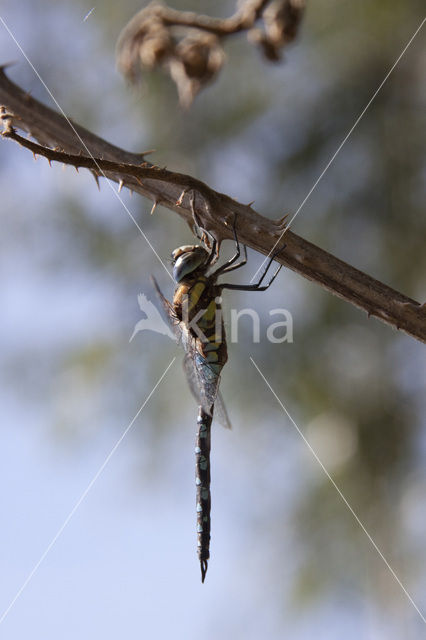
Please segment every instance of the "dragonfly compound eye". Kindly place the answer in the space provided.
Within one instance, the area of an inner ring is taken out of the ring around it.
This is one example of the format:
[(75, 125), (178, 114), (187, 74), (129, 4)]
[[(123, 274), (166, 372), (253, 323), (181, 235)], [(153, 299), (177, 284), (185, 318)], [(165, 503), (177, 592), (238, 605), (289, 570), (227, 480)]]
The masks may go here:
[(199, 245), (183, 245), (183, 246), (176, 248), (171, 254), (172, 260), (176, 261), (178, 257), (182, 255), (183, 254), (191, 252), (197, 249)]
[(173, 252), (172, 256), (175, 261), (173, 272), (173, 277), (176, 282), (181, 282), (184, 277), (195, 271), (205, 263), (209, 254), (205, 249), (199, 246), (187, 246), (185, 247), (180, 247)]

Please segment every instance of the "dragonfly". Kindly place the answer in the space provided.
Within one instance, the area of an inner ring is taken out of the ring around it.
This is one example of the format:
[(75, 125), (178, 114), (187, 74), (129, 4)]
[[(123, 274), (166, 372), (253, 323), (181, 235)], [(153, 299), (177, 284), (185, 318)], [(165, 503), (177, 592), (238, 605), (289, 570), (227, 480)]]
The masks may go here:
[(165, 298), (153, 277), (153, 283), (169, 324), (178, 342), (184, 349), (183, 367), (192, 393), (198, 403), (197, 433), (195, 450), (196, 466), (195, 476), (196, 486), (197, 534), (197, 548), (201, 571), (201, 580), (204, 584), (210, 554), (211, 512), (210, 469), (211, 431), (213, 416), (226, 427), (230, 428), (229, 418), (219, 390), (221, 371), (228, 357), (221, 303), (223, 289), (246, 291), (265, 291), (274, 281), (282, 266), (278, 266), (267, 284), (262, 284), (273, 262), (285, 245), (272, 253), (257, 283), (243, 285), (217, 282), (219, 277), (243, 266), (247, 261), (247, 248), (243, 245), (244, 254), (241, 258), (241, 248), (237, 233), (235, 217), (233, 227), (235, 254), (221, 266), (211, 270), (218, 257), (217, 240), (207, 231), (199, 228), (202, 245), (186, 245), (176, 248), (172, 253), (173, 277), (176, 284), (172, 303)]

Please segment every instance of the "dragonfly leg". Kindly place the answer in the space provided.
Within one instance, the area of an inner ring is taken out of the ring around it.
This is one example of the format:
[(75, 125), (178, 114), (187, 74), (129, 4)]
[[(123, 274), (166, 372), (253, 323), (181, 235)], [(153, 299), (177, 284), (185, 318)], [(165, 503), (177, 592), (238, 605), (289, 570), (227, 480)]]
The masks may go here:
[(214, 271), (211, 275), (217, 277), (222, 274), (233, 270), (239, 268), (244, 265), (247, 261), (247, 250), (245, 245), (243, 245), (244, 254), (244, 258), (239, 263), (235, 264), (241, 254), (240, 245), (237, 234), (236, 226), (237, 214), (235, 214), (233, 224), (233, 230), (236, 252), (232, 258), (226, 262), (220, 267)]
[(227, 273), (231, 271), (235, 270), (243, 266), (247, 263), (247, 249), (246, 245), (243, 245), (244, 257), (241, 261), (235, 264), (225, 265), (223, 266), (226, 267), (220, 270), (220, 274)]
[(219, 256), (217, 241), (211, 233), (202, 227), (198, 216), (195, 210), (195, 193), (192, 188), (190, 198), (190, 206), (194, 224), (195, 236), (200, 239), (203, 244), (209, 251), (209, 255), (206, 262), (206, 266), (214, 263), (218, 260)]
[(220, 285), (222, 289), (224, 288), (232, 290), (251, 291), (264, 291), (269, 288), (277, 276), (283, 265), (280, 264), (272, 276), (267, 284), (262, 286), (261, 285), (272, 263), (278, 254), (284, 249), (286, 245), (283, 245), (282, 247), (276, 250), (272, 253), (262, 274), (258, 282), (254, 284), (247, 285), (243, 285), (231, 284), (225, 283)]
[[(203, 244), (208, 248), (210, 253), (206, 262), (206, 265), (214, 264), (218, 259), (219, 257), (218, 244), (215, 238), (207, 230), (203, 230), (204, 237), (202, 240)], [(206, 237), (210, 240), (208, 244), (205, 239)]]

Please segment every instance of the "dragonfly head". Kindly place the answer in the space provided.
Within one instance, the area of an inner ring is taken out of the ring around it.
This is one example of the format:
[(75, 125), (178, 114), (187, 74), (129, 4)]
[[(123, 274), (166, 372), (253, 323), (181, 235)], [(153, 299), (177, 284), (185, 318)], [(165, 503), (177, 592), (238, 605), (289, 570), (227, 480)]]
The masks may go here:
[(179, 283), (184, 277), (202, 267), (207, 261), (209, 254), (206, 249), (199, 245), (185, 245), (180, 247), (179, 247), (172, 252), (173, 270), (173, 276), (175, 281)]

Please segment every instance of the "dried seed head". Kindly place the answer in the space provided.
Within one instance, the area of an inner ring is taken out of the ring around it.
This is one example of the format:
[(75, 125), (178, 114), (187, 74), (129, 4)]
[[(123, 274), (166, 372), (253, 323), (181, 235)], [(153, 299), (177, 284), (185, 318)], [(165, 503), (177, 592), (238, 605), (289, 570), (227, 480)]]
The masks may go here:
[(285, 45), (296, 37), (299, 25), (302, 17), (305, 4), (305, 0), (273, 0), (266, 8), (263, 12), (262, 16), (263, 20), (263, 28), (253, 28), (248, 33), (248, 37), (249, 41), (261, 48), (262, 52), (266, 58), (272, 61), (279, 61), (281, 54), (281, 50)]
[(296, 36), (305, 6), (305, 0), (274, 0), (265, 10), (263, 14), (263, 18), (267, 37), (271, 44), (277, 48), (283, 47), (287, 43), (293, 40)]
[(164, 25), (161, 14), (161, 6), (156, 3), (152, 3), (135, 15), (122, 31), (119, 37), (116, 50), (117, 66), (124, 75), (134, 82), (140, 74), (140, 66), (147, 68), (152, 68), (162, 63), (173, 53), (175, 45), (170, 30)]
[(280, 59), (280, 53), (279, 49), (269, 38), (265, 32), (258, 28), (254, 28), (249, 31), (247, 35), (248, 41), (260, 48), (263, 54), (267, 59), (275, 62)]
[(224, 54), (217, 37), (210, 34), (201, 33), (195, 36), (193, 35), (186, 37), (177, 45), (175, 55), (182, 63), (185, 69), (186, 75), (190, 78), (196, 78), (201, 82), (207, 82), (221, 67), (224, 60)]
[(139, 56), (142, 66), (148, 68), (152, 68), (162, 63), (173, 53), (174, 47), (174, 42), (168, 29), (164, 28), (161, 24), (153, 26), (143, 39), (139, 47)]
[(204, 84), (212, 80), (221, 68), (225, 60), (225, 56), (223, 50), (217, 37), (211, 34), (199, 33), (200, 34), (188, 36), (181, 40), (176, 47), (174, 56), (170, 60), (170, 73), (178, 89), (181, 104), (186, 107), (191, 104), (195, 96)]

